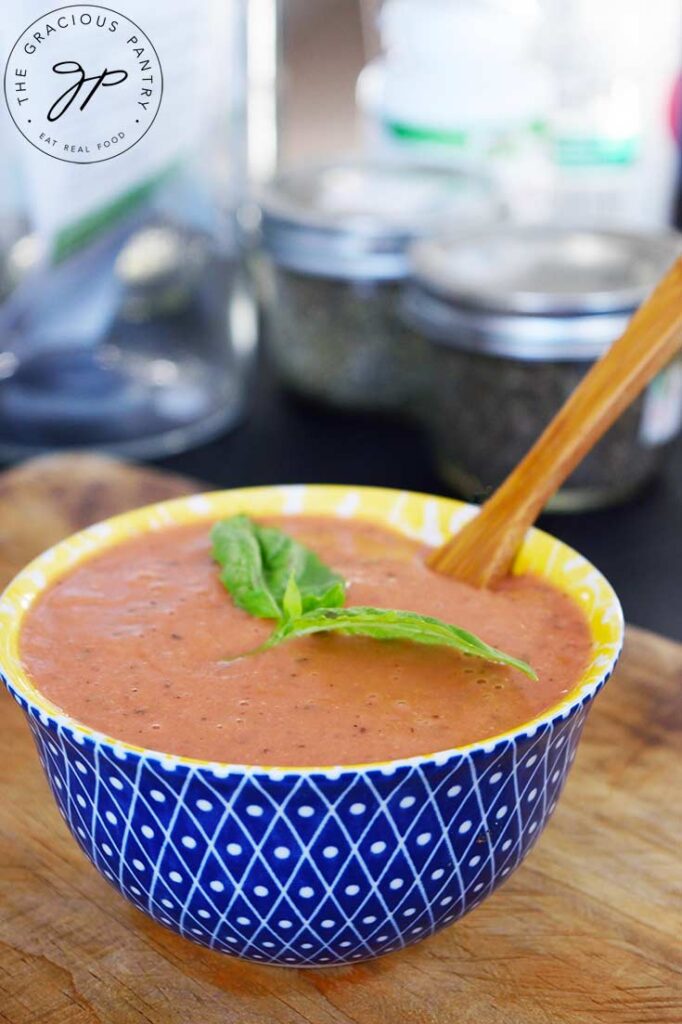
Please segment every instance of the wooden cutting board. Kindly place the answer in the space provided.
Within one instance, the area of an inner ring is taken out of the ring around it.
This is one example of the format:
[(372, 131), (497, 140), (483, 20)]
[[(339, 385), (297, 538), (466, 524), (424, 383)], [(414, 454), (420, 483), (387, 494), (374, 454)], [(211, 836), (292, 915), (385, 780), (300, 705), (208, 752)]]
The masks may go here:
[[(680, 1024), (682, 1020), (682, 647), (652, 634), (630, 628), (622, 664), (592, 711), (565, 794), (544, 837), (512, 879), (468, 918), (415, 948), (371, 963), (341, 969), (298, 971), (244, 964), (190, 944), (150, 921), (116, 894), (84, 859), (58, 816), (19, 710), (5, 694), (0, 695), (0, 1023), (7, 1024), (455, 1024)], [(36, 551), (76, 528), (124, 508), (191, 490), (194, 483), (90, 455), (41, 459), (0, 476), (0, 571), (2, 583)]]

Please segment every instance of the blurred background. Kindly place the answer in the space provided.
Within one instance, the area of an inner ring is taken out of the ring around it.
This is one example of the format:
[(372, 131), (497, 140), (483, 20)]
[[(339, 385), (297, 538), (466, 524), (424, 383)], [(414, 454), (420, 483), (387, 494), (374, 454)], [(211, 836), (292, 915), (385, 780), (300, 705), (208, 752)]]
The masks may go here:
[[(26, 145), (4, 110), (0, 133), (5, 158), (0, 176), (0, 456), (6, 465), (46, 452), (94, 448), (188, 474), (214, 487), (298, 481), (348, 482), (448, 493), (479, 502), (505, 477), (593, 362), (621, 332), (635, 308), (682, 248), (680, 168), (682, 125), (682, 6), (678, 0), (238, 0), (195, 5), (175, 0), (177, 18), (169, 19), (152, 0), (119, 0), (119, 9), (144, 27), (162, 59), (165, 98), (147, 139), (110, 163), (83, 166), (55, 161)], [(631, 621), (681, 639), (682, 497), (682, 366), (678, 361), (654, 382), (568, 482), (540, 524), (578, 548), (611, 578)], [(42, 7), (24, 0), (3, 18), (5, 51)]]

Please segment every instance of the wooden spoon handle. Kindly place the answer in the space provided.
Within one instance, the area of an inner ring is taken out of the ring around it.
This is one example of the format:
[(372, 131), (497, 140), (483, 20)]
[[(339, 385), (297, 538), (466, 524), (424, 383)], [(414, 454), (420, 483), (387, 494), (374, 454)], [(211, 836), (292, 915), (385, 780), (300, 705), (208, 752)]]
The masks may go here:
[(428, 562), (433, 569), (481, 587), (490, 586), (508, 573), (525, 535), (549, 499), (622, 412), (682, 347), (682, 261), (680, 257), (631, 320), (625, 332), (592, 367), (528, 453), (481, 509), (480, 513), (457, 534), (430, 555)]

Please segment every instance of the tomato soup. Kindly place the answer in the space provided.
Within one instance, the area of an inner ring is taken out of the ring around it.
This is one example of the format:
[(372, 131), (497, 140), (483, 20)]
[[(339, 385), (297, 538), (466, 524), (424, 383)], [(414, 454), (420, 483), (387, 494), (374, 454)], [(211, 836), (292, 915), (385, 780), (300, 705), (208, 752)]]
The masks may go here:
[(348, 580), (347, 604), (401, 609), (432, 615), (469, 630), (506, 653), (531, 663), (539, 678), (534, 682), (517, 670), (468, 657), (450, 649), (332, 634), (296, 639), (262, 653), (231, 659), (262, 644), (274, 626), (235, 607), (210, 556), (209, 524), (173, 527), (122, 543), (85, 562), (54, 584), (30, 611), (21, 633), (21, 659), (41, 693), (72, 717), (115, 738), (159, 751), (215, 761), (300, 766), (358, 763), (424, 754), (484, 739), (522, 724), (557, 702), (574, 687), (588, 661), (591, 636), (581, 611), (570, 599), (534, 577), (507, 578), (495, 591), (480, 591), (429, 570), (424, 563), (425, 546), (366, 522), (290, 517), (270, 521), (305, 544)]

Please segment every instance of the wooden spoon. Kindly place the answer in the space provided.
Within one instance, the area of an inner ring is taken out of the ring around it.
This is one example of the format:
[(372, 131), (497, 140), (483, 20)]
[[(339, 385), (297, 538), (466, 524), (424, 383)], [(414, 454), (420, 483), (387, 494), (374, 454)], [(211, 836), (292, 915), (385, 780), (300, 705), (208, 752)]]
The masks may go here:
[(428, 563), (435, 571), (455, 577), (477, 587), (492, 586), (508, 573), (527, 532), (547, 502), (622, 412), (682, 347), (682, 261), (680, 257), (631, 320), (625, 332), (592, 367), (524, 458), (482, 507), (480, 513), (461, 530), (429, 556)]

